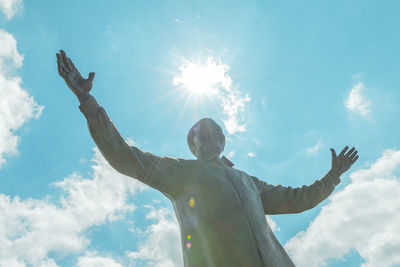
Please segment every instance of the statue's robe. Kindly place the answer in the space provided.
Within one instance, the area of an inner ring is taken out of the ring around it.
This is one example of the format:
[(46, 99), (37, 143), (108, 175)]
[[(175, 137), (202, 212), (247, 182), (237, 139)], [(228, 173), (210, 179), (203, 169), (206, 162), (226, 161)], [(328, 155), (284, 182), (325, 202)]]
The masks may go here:
[[(180, 228), (181, 241), (185, 266), (214, 266), (218, 267), (225, 266), (255, 267), (260, 266), (282, 267), (294, 265), (284, 249), (274, 235), (266, 220), (265, 214), (275, 214), (298, 213), (312, 208), (329, 196), (340, 181), (339, 176), (330, 171), (321, 179), (308, 186), (297, 188), (271, 185), (241, 171), (228, 166), (220, 159), (210, 162), (205, 162), (198, 160), (189, 160), (166, 157), (160, 157), (131, 146), (122, 138), (103, 108), (99, 106), (94, 97), (89, 97), (80, 107), (87, 120), (90, 133), (101, 152), (111, 166), (121, 173), (134, 178), (162, 192), (172, 202)], [(186, 244), (190, 241), (190, 247)]]

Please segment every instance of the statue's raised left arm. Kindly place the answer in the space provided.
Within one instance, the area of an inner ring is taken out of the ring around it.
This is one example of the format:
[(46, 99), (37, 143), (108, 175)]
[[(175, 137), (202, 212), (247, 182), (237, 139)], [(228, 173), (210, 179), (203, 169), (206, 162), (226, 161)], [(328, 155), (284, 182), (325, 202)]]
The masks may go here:
[(331, 149), (332, 155), (332, 168), (324, 177), (310, 185), (296, 188), (286, 187), (279, 185), (271, 185), (252, 176), (254, 182), (256, 185), (264, 207), (265, 214), (277, 214), (298, 213), (313, 208), (329, 196), (333, 191), (336, 185), (340, 183), (340, 176), (350, 168), (355, 163), (358, 158), (357, 151), (354, 147), (348, 151), (347, 145), (338, 156), (333, 148)]
[(134, 178), (170, 196), (176, 195), (183, 186), (183, 179), (182, 174), (183, 166), (179, 160), (167, 157), (160, 157), (147, 152), (143, 152), (136, 147), (130, 145), (123, 139), (106, 112), (89, 93), (92, 88), (94, 73), (90, 73), (87, 79), (82, 78), (82, 77), (70, 59), (62, 49), (57, 56), (58, 70), (60, 75), (74, 94), (76, 95), (80, 102), (80, 109), (86, 118), (90, 134), (104, 157), (114, 169), (123, 174)]

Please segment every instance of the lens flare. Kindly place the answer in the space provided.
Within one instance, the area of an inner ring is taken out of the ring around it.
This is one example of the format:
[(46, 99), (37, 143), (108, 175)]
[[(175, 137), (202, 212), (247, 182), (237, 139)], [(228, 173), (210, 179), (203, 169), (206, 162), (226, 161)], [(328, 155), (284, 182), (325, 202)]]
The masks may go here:
[(194, 198), (190, 198), (189, 203), (189, 205), (192, 209), (195, 205), (195, 201)]

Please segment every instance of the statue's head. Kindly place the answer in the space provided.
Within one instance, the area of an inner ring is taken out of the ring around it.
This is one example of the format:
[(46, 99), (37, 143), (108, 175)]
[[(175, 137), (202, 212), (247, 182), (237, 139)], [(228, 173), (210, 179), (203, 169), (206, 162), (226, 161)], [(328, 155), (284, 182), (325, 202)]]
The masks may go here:
[(187, 136), (187, 140), (189, 147), (191, 151), (197, 158), (201, 160), (208, 161), (219, 157), (219, 156), (224, 149), (225, 141), (225, 137), (220, 126), (213, 120), (208, 118), (204, 118), (195, 123), (194, 125), (190, 130)]

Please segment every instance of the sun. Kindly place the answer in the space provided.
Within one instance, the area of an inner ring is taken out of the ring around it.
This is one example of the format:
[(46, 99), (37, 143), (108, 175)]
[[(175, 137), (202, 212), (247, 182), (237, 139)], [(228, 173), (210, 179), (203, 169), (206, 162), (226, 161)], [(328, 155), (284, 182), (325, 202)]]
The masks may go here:
[(239, 106), (230, 104), (237, 101), (237, 94), (233, 85), (233, 82), (228, 72), (230, 67), (220, 60), (216, 60), (212, 55), (205, 58), (201, 56), (198, 60), (192, 61), (183, 58), (177, 72), (174, 73), (172, 81), (174, 88), (167, 94), (173, 95), (174, 99), (170, 106), (180, 103), (180, 113), (177, 115), (179, 121), (190, 109), (196, 119), (198, 115), (208, 114), (218, 106), (222, 106), (224, 113), (229, 113), (229, 116), (237, 114), (235, 110)]
[(192, 63), (188, 63), (181, 71), (181, 77), (175, 80), (175, 82), (179, 82), (182, 86), (190, 92), (196, 94), (203, 94), (211, 92), (213, 87), (212, 74), (207, 66), (202, 66)]
[(214, 94), (219, 87), (224, 86), (221, 82), (225, 77), (226, 70), (224, 66), (216, 63), (213, 57), (208, 57), (206, 64), (197, 64), (192, 62), (186, 61), (181, 65), (180, 70), (180, 74), (174, 77), (173, 80), (174, 85), (178, 85), (187, 90), (190, 94), (198, 96), (201, 95), (207, 95)]

